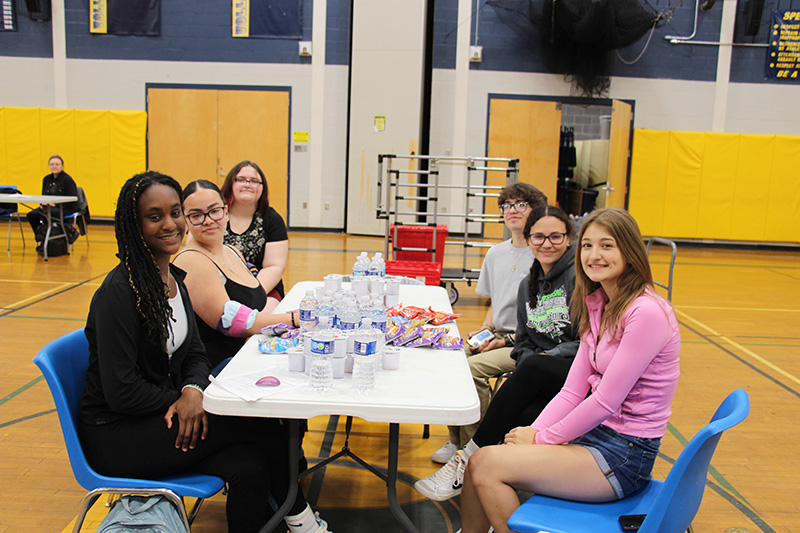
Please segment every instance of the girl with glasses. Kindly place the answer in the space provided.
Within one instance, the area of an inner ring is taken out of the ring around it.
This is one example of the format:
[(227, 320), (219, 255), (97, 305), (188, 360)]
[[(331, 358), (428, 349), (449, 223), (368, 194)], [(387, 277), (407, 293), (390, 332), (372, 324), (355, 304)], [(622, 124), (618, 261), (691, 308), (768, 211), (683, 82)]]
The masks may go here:
[[(115, 227), (120, 263), (109, 273), (92, 299), (85, 330), (89, 345), (89, 361), (79, 413), (78, 434), (88, 462), (101, 475), (156, 479), (179, 471), (219, 476), (227, 482), (226, 514), (229, 533), (251, 533), (261, 529), (274, 513), (268, 499), (284, 501), (288, 493), (288, 433), (278, 419), (218, 416), (203, 411), (203, 390), (208, 386), (209, 364), (183, 278), (184, 272), (170, 264), (170, 257), (179, 250), (187, 226), (181, 209), (181, 187), (173, 178), (152, 171), (134, 176), (123, 185), (116, 207)], [(327, 524), (316, 516), (299, 491), (286, 522), (291, 533), (327, 533)]]
[(270, 312), (277, 306), (278, 300), (269, 297), (257, 278), (253, 276), (240, 252), (223, 241), (228, 221), (228, 209), (217, 186), (207, 180), (197, 180), (187, 185), (183, 191), (183, 212), (192, 238), (174, 260), (174, 264), (187, 272), (186, 283), (197, 316), (200, 333), (215, 371), (241, 348), (248, 337), (268, 325), (281, 323), (299, 325), (297, 314), (274, 314)]
[(508, 533), (507, 519), (519, 505), (516, 489), (567, 499), (602, 502), (620, 499), (641, 489), (648, 482), (670, 415), (679, 375), (680, 331), (671, 305), (655, 292), (647, 254), (638, 225), (628, 213), (615, 207), (593, 211), (584, 221), (576, 244), (579, 248), (575, 290), (571, 305), (581, 338), (580, 346), (563, 388), (531, 425), (514, 428), (504, 438), (505, 445), (481, 448), (469, 459), (461, 499), (463, 533), (485, 533), (491, 525), (497, 533)]
[(433, 500), (443, 501), (461, 493), (465, 470), (472, 454), (481, 447), (498, 444), (510, 430), (517, 426), (530, 424), (562, 387), (579, 346), (577, 329), (571, 321), (569, 306), (575, 282), (575, 248), (571, 240), (573, 227), (569, 218), (561, 209), (551, 206), (535, 208), (528, 217), (523, 234), (535, 259), (528, 274), (519, 285), (516, 310), (517, 316), (516, 343), (509, 356), (516, 361), (516, 368), (492, 398), (484, 417), (471, 439), (447, 464), (434, 474), (417, 482), (414, 489)]
[(229, 172), (221, 189), (222, 195), (228, 208), (229, 221), (225, 233), (225, 243), (236, 247), (250, 265), (264, 289), (270, 296), (280, 300), (284, 295), (284, 287), (281, 279), (286, 267), (288, 258), (288, 235), (283, 218), (269, 204), (268, 185), (263, 171), (255, 162), (244, 160), (233, 167)]

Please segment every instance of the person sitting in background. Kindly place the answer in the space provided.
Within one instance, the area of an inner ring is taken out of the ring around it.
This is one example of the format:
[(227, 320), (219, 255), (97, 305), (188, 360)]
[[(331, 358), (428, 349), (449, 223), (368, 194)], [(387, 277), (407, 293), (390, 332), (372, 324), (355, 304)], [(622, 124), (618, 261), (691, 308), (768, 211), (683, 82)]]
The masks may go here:
[[(288, 429), (275, 419), (220, 416), (206, 413), (203, 408), (203, 391), (209, 383), (209, 365), (180, 268), (170, 265), (170, 257), (179, 250), (186, 229), (181, 206), (181, 186), (171, 177), (152, 171), (134, 176), (123, 185), (116, 207), (115, 228), (120, 262), (107, 276), (91, 301), (85, 332), (89, 345), (89, 363), (79, 413), (78, 434), (88, 462), (101, 475), (153, 479), (182, 471), (218, 476), (227, 482), (226, 513), (229, 533), (250, 533), (260, 530), (274, 513), (268, 498), (283, 502), (289, 493)], [(291, 533), (327, 533), (327, 524), (315, 515), (300, 490), (285, 520)]]
[[(64, 162), (60, 155), (52, 155), (48, 162), (51, 173), (43, 177), (41, 195), (48, 196), (77, 196), (77, 186), (72, 177), (64, 171)], [(52, 219), (58, 219), (64, 214), (71, 214), (78, 210), (78, 201), (61, 204), (43, 204), (27, 213), (26, 218), (36, 236), (38, 228), (46, 225), (48, 218), (47, 213), (48, 209)], [(36, 251), (40, 251), (38, 246)]]
[(264, 173), (256, 163), (246, 160), (237, 164), (229, 171), (221, 190), (229, 211), (229, 220), (225, 234), (225, 243), (236, 247), (255, 272), (259, 281), (268, 295), (279, 300), (284, 296), (284, 287), (281, 279), (286, 267), (288, 258), (288, 237), (284, 220), (269, 204), (268, 186)]
[(599, 502), (621, 499), (640, 490), (648, 483), (670, 415), (679, 377), (680, 329), (671, 305), (655, 292), (647, 254), (638, 225), (631, 215), (619, 208), (606, 208), (592, 212), (582, 224), (578, 240), (580, 262), (572, 306), (581, 337), (581, 344), (563, 388), (531, 425), (514, 428), (504, 438), (505, 445), (483, 447), (473, 454), (467, 466), (461, 500), (463, 533), (485, 533), (491, 525), (496, 533), (508, 533), (507, 520), (520, 504), (516, 489), (576, 501)]
[[(468, 362), (481, 404), (481, 419), (486, 411), (491, 397), (490, 377), (513, 370), (515, 364), (510, 354), (514, 344), (514, 336), (517, 328), (516, 311), (517, 289), (522, 278), (528, 273), (533, 262), (533, 255), (527, 244), (523, 233), (529, 213), (534, 209), (547, 205), (547, 198), (535, 187), (526, 183), (516, 183), (502, 189), (498, 199), (498, 204), (505, 226), (511, 232), (511, 238), (493, 246), (486, 253), (479, 276), (476, 293), (492, 299), (480, 329), (468, 333), (468, 339), (483, 330), (490, 330), (495, 335), (473, 350)], [(449, 441), (432, 455), (433, 462), (445, 464), (471, 439), (478, 426), (479, 422), (468, 426), (449, 426)]]
[(413, 488), (430, 499), (441, 501), (451, 498), (461, 493), (465, 469), (472, 454), (479, 448), (500, 443), (507, 432), (515, 427), (532, 423), (546, 405), (559, 391), (563, 385), (579, 346), (577, 329), (570, 319), (569, 306), (575, 283), (575, 247), (571, 242), (573, 227), (569, 216), (557, 207), (547, 206), (534, 209), (529, 216), (524, 231), (524, 236), (535, 258), (529, 273), (519, 285), (517, 300), (517, 320), (516, 343), (510, 355), (516, 362), (516, 367), (491, 400), (484, 417), (471, 439), (437, 472), (416, 482)]
[(240, 252), (234, 247), (224, 243), (225, 229), (228, 223), (228, 211), (219, 188), (212, 182), (205, 180), (197, 180), (188, 184), (183, 191), (183, 212), (192, 238), (174, 260), (175, 265), (186, 271), (186, 285), (199, 321), (200, 334), (216, 374), (219, 365), (235, 355), (251, 334), (258, 333), (264, 326), (282, 323), (296, 326), (300, 324), (297, 313), (272, 314), (272, 310), (277, 306), (278, 301), (267, 294), (257, 278), (253, 276)]

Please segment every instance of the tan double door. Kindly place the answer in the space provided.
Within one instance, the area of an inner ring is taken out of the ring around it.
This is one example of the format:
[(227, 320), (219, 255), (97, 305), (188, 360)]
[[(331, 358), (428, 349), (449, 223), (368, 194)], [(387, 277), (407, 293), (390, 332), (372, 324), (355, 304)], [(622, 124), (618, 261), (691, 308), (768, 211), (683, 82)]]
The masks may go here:
[(163, 88), (148, 88), (148, 168), (173, 176), (183, 185), (197, 179), (207, 179), (221, 186), (229, 170), (240, 161), (247, 159), (256, 162), (267, 176), (270, 203), (286, 220), (287, 212), (289, 137), (289, 90), (247, 90)]
[[(519, 158), (519, 181), (532, 184), (545, 194), (552, 205), (556, 200), (561, 121), (561, 109), (557, 101), (510, 98), (491, 97), (489, 111), (488, 157)], [(615, 99), (612, 106), (612, 116), (609, 161), (608, 185), (599, 191), (606, 203), (600, 205), (624, 207), (627, 194), (628, 163), (630, 150), (629, 141), (631, 132), (632, 110), (631, 105)], [(502, 238), (503, 226), (498, 224), (487, 224), (484, 229), (484, 236), (494, 238)], [(487, 185), (505, 185), (505, 174), (498, 172), (487, 172)], [(487, 200), (485, 209), (487, 213), (498, 212), (495, 204)]]

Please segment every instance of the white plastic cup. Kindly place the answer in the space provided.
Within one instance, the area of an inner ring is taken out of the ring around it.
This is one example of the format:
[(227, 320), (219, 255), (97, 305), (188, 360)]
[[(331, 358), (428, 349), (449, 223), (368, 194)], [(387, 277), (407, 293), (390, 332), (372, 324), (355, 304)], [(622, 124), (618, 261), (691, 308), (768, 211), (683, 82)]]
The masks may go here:
[(400, 303), (400, 294), (386, 294), (384, 297), (384, 302), (387, 309), (395, 306)]
[(351, 281), (351, 288), (355, 291), (357, 295), (367, 294), (369, 291), (369, 280), (365, 277), (354, 277)]
[(305, 356), (303, 352), (299, 351), (292, 351), (288, 353), (288, 364), (290, 372), (305, 372)]
[(392, 347), (386, 347), (382, 357), (382, 366), (384, 370), (390, 370), (388, 371), (398, 370), (400, 365), (400, 353), (399, 349)]
[(330, 360), (332, 361), (333, 375), (333, 379), (340, 379), (344, 378), (345, 371), (346, 367), (346, 357), (334, 357)]
[(401, 283), (399, 279), (394, 278), (390, 278), (386, 280), (386, 295), (399, 295), (400, 291), (400, 287)]
[(354, 363), (353, 355), (354, 354), (350, 353), (346, 355), (345, 362), (345, 372), (347, 373), (351, 373), (352, 375)]
[(380, 277), (370, 277), (369, 280), (369, 292), (373, 294), (379, 295), (383, 295), (385, 292), (385, 286), (384, 279)]
[(332, 291), (334, 293), (342, 288), (342, 276), (339, 274), (330, 274), (323, 277), (324, 284), (324, 289)]
[(337, 333), (335, 337), (334, 346), (334, 351), (333, 358), (343, 358), (346, 356), (348, 344), (352, 344), (352, 342), (347, 334), (339, 334)]
[(306, 375), (310, 375), (310, 372), (313, 360), (313, 356), (309, 354), (310, 355), (304, 355), (305, 364), (304, 367), (304, 372)]

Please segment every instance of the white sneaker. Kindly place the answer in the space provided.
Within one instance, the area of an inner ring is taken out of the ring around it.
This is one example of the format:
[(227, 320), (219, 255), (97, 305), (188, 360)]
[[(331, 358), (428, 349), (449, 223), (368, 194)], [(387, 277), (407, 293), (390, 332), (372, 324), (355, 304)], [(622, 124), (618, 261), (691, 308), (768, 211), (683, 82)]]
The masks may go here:
[(432, 500), (439, 501), (444, 501), (460, 494), (463, 484), (465, 469), (467, 464), (467, 460), (463, 458), (462, 454), (459, 450), (443, 467), (433, 474), (416, 482), (414, 485), (415, 490)]
[(458, 449), (454, 443), (448, 441), (448, 442), (435, 452), (433, 453), (431, 458), (433, 462), (441, 464), (445, 464), (454, 456)]
[(318, 526), (318, 529), (314, 532), (317, 533), (330, 533), (327, 527), (327, 522), (320, 518), (319, 513), (320, 512), (316, 512), (315, 515)]

